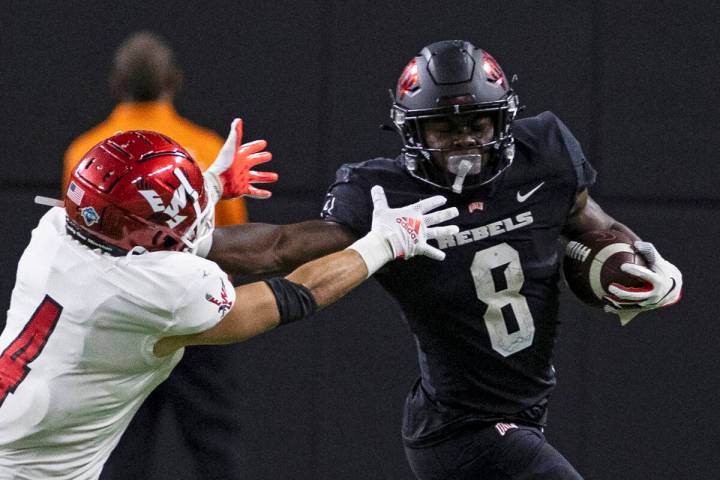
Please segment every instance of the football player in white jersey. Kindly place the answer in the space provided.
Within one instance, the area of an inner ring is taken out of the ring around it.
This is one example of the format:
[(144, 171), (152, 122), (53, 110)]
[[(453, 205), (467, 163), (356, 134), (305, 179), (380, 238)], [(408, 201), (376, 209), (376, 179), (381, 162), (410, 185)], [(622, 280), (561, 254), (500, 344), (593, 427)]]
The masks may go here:
[(299, 320), (340, 298), (390, 260), (422, 254), (441, 261), (445, 254), (427, 244), (426, 239), (458, 232), (456, 226), (432, 227), (457, 215), (456, 208), (427, 213), (446, 202), (440, 195), (403, 208), (389, 209), (381, 186), (372, 191), (375, 207), (372, 231), (349, 248), (304, 265), (287, 276), (233, 288), (224, 271), (201, 255), (208, 250), (213, 227), (212, 214), (216, 200), (241, 196), (268, 197), (271, 193), (253, 187), (252, 182), (274, 182), (276, 174), (251, 171), (253, 166), (271, 159), (263, 140), (241, 145), (242, 123), (237, 119), (215, 163), (203, 174), (185, 149), (159, 133), (140, 131), (122, 132), (96, 145), (81, 160), (72, 175), (63, 205), (54, 207), (43, 216), (20, 260), (5, 329), (0, 337), (0, 479), (97, 479), (104, 463), (142, 402), (169, 374), (182, 357), (184, 346), (239, 342), (284, 323)]

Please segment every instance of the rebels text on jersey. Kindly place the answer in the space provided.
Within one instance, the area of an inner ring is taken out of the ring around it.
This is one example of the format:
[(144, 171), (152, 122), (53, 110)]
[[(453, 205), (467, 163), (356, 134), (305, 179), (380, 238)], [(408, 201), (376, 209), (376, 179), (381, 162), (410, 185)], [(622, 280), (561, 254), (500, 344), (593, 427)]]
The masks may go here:
[[(457, 207), (461, 215), (452, 221), (460, 227), (460, 233), (436, 242), (448, 257), (440, 263), (421, 257), (405, 262), (392, 262), (375, 277), (400, 304), (417, 342), (421, 376), (407, 398), (403, 434), (408, 445), (431, 444), (469, 422), (486, 422), (512, 418), (542, 425), (547, 398), (556, 381), (551, 362), (557, 324), (559, 267), (558, 240), (577, 193), (592, 184), (596, 175), (571, 132), (552, 113), (546, 112), (535, 117), (518, 120), (512, 125), (517, 147), (514, 163), (500, 178), (485, 187), (460, 195), (446, 192), (449, 206)], [(435, 188), (410, 176), (403, 167), (403, 155), (393, 160), (382, 158), (340, 167), (326, 198), (322, 217), (346, 225), (360, 236), (370, 230), (372, 206), (368, 192), (375, 183), (384, 187), (390, 206), (404, 205), (439, 193)]]

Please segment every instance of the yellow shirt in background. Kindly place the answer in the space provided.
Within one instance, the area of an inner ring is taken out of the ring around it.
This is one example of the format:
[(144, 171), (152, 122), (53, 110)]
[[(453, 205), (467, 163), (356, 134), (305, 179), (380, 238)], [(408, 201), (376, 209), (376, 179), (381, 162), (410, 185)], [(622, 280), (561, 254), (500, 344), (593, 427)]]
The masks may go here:
[[(184, 147), (198, 163), (203, 171), (207, 169), (215, 158), (224, 141), (220, 136), (210, 130), (201, 127), (180, 116), (171, 104), (166, 102), (143, 102), (139, 103), (119, 103), (106, 120), (73, 141), (65, 154), (63, 174), (63, 195), (72, 170), (82, 156), (96, 144), (120, 131), (133, 130), (150, 130), (163, 133)], [(216, 225), (225, 225), (244, 223), (248, 220), (244, 202), (240, 199), (220, 201), (216, 207)]]

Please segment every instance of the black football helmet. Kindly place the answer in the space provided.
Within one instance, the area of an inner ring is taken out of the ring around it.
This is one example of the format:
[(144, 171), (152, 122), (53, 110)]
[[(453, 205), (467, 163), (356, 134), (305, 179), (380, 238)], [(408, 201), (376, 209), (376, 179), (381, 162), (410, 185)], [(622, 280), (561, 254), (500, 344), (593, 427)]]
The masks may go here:
[[(433, 43), (425, 47), (407, 65), (399, 78), (391, 111), (391, 118), (404, 143), (403, 153), (405, 166), (411, 175), (436, 187), (460, 193), (488, 183), (497, 178), (512, 162), (514, 155), (514, 142), (511, 131), (511, 125), (519, 109), (518, 99), (499, 65), (491, 55), (466, 41), (450, 40)], [(425, 140), (422, 126), (424, 121), (436, 117), (487, 114), (493, 122), (494, 132), (492, 141), (478, 145), (481, 154), (460, 155), (451, 157), (447, 167), (441, 168), (432, 161), (432, 151), (441, 153), (449, 149), (429, 148)]]

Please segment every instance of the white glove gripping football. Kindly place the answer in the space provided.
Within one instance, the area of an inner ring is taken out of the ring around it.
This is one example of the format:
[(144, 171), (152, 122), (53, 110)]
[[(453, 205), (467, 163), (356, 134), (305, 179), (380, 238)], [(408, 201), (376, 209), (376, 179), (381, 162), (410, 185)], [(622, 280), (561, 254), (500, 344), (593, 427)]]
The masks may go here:
[(209, 192), (211, 201), (217, 202), (220, 198), (225, 199), (235, 198), (243, 196), (263, 199), (271, 197), (271, 191), (255, 188), (252, 183), (271, 183), (277, 181), (278, 177), (276, 173), (268, 172), (258, 172), (250, 169), (256, 165), (270, 161), (272, 156), (269, 152), (263, 151), (268, 144), (264, 139), (242, 144), (243, 130), (243, 123), (241, 119), (237, 118), (232, 122), (229, 134), (225, 142), (211, 166), (207, 169), (204, 175), (206, 188)]
[(417, 255), (423, 255), (435, 260), (442, 260), (446, 257), (444, 252), (428, 244), (426, 240), (455, 234), (460, 230), (456, 225), (430, 228), (432, 226), (458, 216), (458, 210), (454, 207), (427, 213), (445, 204), (448, 200), (442, 196), (434, 196), (401, 208), (389, 208), (384, 190), (381, 186), (376, 185), (370, 190), (374, 206), (371, 230), (368, 234), (348, 247), (358, 252), (366, 263), (369, 277), (389, 261), (400, 258), (408, 259)]
[(682, 295), (682, 274), (676, 267), (661, 256), (652, 243), (640, 241), (636, 241), (634, 245), (636, 249), (644, 258), (648, 266), (647, 268), (635, 264), (625, 263), (620, 267), (624, 272), (639, 278), (647, 284), (647, 288), (630, 288), (614, 283), (609, 286), (608, 291), (613, 295), (605, 297), (612, 305), (606, 305), (605, 311), (618, 314), (623, 326), (638, 314), (645, 311), (661, 307), (666, 307), (678, 302)]

